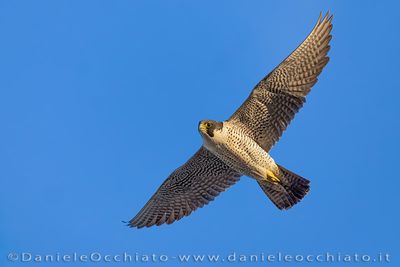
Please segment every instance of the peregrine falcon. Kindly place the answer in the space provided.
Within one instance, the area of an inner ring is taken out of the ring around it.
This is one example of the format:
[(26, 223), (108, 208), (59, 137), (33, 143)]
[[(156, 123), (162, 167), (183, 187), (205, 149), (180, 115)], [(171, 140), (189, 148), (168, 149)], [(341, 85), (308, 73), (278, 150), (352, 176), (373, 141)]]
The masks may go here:
[(210, 120), (199, 121), (198, 129), (203, 140), (203, 145), (186, 163), (174, 171), (163, 183), (147, 203), (133, 219), (128, 222), (128, 226), (138, 228), (171, 223), (191, 214), (191, 212), (207, 204), (223, 191), (237, 182), (242, 175), (255, 179), (261, 188), (277, 208), (285, 210), (290, 208), (301, 200), (309, 191), (310, 181), (278, 165), (268, 153), (272, 146), (276, 143), (295, 115), (304, 104), (306, 96), (317, 81), (319, 75), (329, 60), (327, 54), (330, 48), (332, 17), (328, 12), (324, 17), (320, 16), (314, 28), (304, 41), (281, 63), (255, 86), (248, 98), (228, 120), (221, 122)]

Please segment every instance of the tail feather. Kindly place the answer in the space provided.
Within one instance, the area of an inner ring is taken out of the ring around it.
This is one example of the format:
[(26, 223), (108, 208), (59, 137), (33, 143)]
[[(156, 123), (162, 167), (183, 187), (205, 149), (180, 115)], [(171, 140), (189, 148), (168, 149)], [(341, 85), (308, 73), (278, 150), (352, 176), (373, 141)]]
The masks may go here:
[(283, 177), (281, 177), (281, 183), (276, 183), (276, 184), (266, 181), (257, 181), (262, 189), (276, 206), (280, 209), (288, 209), (300, 201), (309, 191), (310, 185), (310, 181), (290, 171), (279, 165), (278, 166)]

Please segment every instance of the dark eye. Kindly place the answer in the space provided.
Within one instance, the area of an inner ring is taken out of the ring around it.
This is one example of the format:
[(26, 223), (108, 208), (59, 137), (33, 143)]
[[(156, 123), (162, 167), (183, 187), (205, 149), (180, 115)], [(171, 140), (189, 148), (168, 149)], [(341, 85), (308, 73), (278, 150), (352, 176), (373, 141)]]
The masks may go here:
[(208, 128), (212, 125), (210, 123), (206, 123), (206, 127)]

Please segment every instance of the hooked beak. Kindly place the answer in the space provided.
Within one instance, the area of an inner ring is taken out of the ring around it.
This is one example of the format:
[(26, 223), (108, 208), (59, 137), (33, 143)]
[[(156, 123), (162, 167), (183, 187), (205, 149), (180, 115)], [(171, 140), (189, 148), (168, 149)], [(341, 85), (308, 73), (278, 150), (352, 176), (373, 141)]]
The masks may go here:
[(206, 124), (202, 122), (204, 121), (200, 121), (198, 125), (198, 128), (200, 132), (205, 133), (206, 133), (207, 129), (205, 125)]

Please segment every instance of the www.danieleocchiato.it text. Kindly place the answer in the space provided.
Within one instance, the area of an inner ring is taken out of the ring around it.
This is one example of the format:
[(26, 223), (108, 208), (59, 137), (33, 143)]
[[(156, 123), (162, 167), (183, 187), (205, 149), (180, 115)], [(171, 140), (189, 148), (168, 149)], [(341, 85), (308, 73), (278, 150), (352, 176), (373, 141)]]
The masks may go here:
[(315, 254), (277, 253), (258, 253), (250, 254), (234, 252), (224, 254), (179, 254), (175, 255), (148, 253), (148, 254), (122, 252), (113, 254), (109, 253), (94, 252), (86, 253), (48, 253), (18, 252), (12, 252), (7, 255), (8, 260), (14, 262), (58, 262), (62, 263), (73, 262), (139, 262), (143, 263), (166, 262), (176, 262), (180, 263), (199, 262), (215, 263), (224, 262), (357, 262), (361, 263), (380, 262), (390, 262), (390, 254), (381, 252), (373, 255), (360, 253), (330, 253), (328, 252)]

